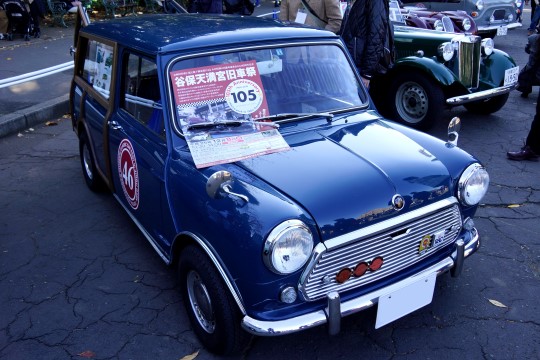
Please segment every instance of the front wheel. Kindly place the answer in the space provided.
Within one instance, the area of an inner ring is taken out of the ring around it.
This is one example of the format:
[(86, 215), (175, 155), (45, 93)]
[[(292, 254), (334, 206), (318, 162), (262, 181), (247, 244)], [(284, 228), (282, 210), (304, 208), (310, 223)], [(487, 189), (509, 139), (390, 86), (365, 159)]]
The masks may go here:
[(390, 111), (390, 117), (411, 127), (419, 129), (427, 129), (432, 126), (438, 116), (440, 116), (444, 108), (444, 95), (441, 88), (435, 82), (421, 74), (401, 74), (392, 82), (389, 101), (393, 105)]
[(194, 331), (200, 341), (209, 351), (221, 355), (229, 355), (239, 353), (247, 343), (249, 336), (240, 326), (241, 314), (237, 305), (212, 262), (204, 252), (195, 246), (188, 246), (182, 253), (179, 260), (178, 271), (181, 293), (186, 310)]
[(497, 96), (491, 98), (464, 104), (464, 107), (469, 111), (478, 114), (490, 114), (496, 112), (502, 108), (506, 103), (509, 97), (509, 93)]

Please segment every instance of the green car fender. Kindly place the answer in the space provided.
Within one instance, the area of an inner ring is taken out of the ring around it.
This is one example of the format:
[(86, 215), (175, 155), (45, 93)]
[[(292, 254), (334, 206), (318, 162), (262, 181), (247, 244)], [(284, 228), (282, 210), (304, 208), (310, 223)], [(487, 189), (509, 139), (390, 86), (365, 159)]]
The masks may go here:
[(494, 49), (494, 51), (491, 55), (482, 58), (480, 72), (480, 90), (488, 89), (504, 85), (505, 71), (517, 66), (514, 60), (506, 53), (500, 50)]
[(430, 78), (443, 87), (449, 86), (455, 82), (459, 81), (452, 71), (438, 61), (431, 58), (426, 57), (408, 56), (397, 60), (393, 68), (387, 74), (392, 78), (398, 73), (415, 71), (421, 73)]

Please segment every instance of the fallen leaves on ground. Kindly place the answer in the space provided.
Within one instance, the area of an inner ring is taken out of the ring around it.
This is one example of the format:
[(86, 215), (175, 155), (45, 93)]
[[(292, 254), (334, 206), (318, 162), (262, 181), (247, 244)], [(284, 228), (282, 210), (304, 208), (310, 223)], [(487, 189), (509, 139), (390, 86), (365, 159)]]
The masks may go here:
[(490, 303), (498, 307), (505, 308), (507, 308), (507, 306), (496, 300), (490, 299), (488, 299)]
[(195, 359), (198, 355), (199, 351), (197, 351), (189, 355), (187, 355), (181, 358), (180, 360), (191, 360)]

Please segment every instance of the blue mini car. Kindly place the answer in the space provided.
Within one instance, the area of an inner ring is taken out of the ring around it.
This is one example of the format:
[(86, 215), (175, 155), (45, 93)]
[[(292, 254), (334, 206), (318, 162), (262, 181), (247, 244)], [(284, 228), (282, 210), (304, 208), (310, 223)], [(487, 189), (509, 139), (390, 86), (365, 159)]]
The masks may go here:
[(479, 248), (479, 236), (472, 218), (487, 189), (490, 178), (480, 162), (457, 146), (459, 119), (450, 121), (448, 142), (382, 118), (375, 108), (341, 39), (331, 32), (284, 25), (266, 18), (188, 14), (161, 14), (110, 20), (91, 24), (79, 32), (70, 98), (73, 127), (78, 137), (83, 176), (91, 190), (110, 190), (166, 264), (177, 267), (181, 293), (194, 331), (207, 349), (220, 355), (238, 352), (251, 335), (270, 336), (289, 334), (326, 323), (331, 334), (339, 332), (341, 318), (377, 304), (377, 329), (431, 302), (437, 275), (448, 272), (457, 277), (465, 259)]

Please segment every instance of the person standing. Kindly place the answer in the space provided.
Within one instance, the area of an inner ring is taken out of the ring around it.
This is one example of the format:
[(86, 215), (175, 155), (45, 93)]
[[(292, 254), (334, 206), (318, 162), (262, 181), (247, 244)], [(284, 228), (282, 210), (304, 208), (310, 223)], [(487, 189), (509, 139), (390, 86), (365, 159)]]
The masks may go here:
[(373, 77), (385, 73), (393, 66), (394, 62), (393, 27), (389, 19), (389, 2), (386, 0), (357, 0), (346, 13), (341, 32), (341, 35), (351, 54), (360, 73), (364, 85), (368, 88)]
[(282, 0), (280, 7), (279, 20), (283, 22), (289, 21), (308, 25), (314, 27), (328, 30), (332, 32), (336, 33), (340, 30), (342, 19), (342, 17), (339, 0)]
[(188, 13), (200, 13), (219, 14), (223, 14), (223, 4), (222, 0), (190, 0), (188, 7)]
[[(520, 161), (523, 160), (530, 160), (537, 161), (540, 154), (540, 91), (539, 93), (536, 106), (536, 112), (524, 145), (520, 150), (507, 152), (508, 159)], [(532, 72), (531, 76), (535, 76), (535, 81), (540, 82), (540, 34), (534, 34), (529, 37), (530, 40), (535, 42), (530, 46), (529, 61), (527, 65), (532, 64), (534, 70)]]
[(535, 33), (537, 27), (540, 20), (540, 11), (536, 11), (536, 8), (539, 0), (531, 0), (531, 23), (528, 29), (528, 35)]

